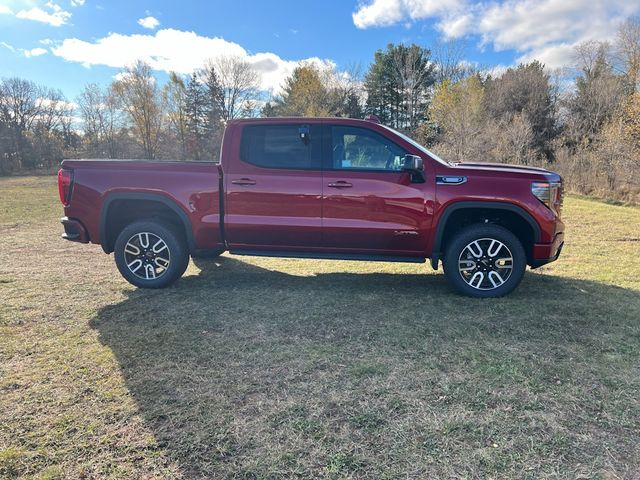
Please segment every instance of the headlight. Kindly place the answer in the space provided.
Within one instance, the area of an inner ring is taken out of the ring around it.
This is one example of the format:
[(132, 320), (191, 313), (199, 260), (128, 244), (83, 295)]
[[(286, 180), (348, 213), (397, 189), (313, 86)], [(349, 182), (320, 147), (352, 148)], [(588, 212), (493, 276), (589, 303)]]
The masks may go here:
[(532, 194), (536, 197), (559, 216), (562, 204), (562, 182), (533, 182), (531, 188)]

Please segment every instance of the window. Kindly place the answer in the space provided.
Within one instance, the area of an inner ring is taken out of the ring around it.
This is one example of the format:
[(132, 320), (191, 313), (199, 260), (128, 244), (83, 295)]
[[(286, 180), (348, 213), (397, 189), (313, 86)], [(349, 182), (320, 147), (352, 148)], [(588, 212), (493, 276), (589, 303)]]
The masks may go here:
[(334, 169), (356, 169), (400, 171), (403, 165), (403, 158), (406, 152), (394, 143), (378, 133), (363, 128), (334, 126), (332, 130), (332, 150), (333, 160), (332, 164)]
[(254, 125), (244, 127), (241, 142), (241, 159), (246, 162), (261, 167), (287, 169), (320, 169), (320, 127), (313, 125), (289, 124), (291, 125)]

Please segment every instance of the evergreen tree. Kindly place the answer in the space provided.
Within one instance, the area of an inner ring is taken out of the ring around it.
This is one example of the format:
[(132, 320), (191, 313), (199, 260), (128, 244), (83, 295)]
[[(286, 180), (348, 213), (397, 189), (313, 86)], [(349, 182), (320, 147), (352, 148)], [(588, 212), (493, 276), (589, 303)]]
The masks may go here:
[(204, 159), (205, 153), (205, 147), (204, 142), (206, 134), (206, 128), (208, 121), (208, 117), (206, 107), (206, 100), (207, 94), (196, 73), (192, 73), (186, 89), (185, 113), (186, 117), (187, 147), (189, 155), (196, 160)]
[(213, 65), (208, 65), (202, 72), (202, 78), (204, 89), (204, 115), (207, 117), (204, 125), (204, 130), (206, 138), (205, 143), (208, 156), (217, 160), (225, 124), (224, 92), (218, 76)]
[(409, 46), (388, 44), (386, 51), (378, 50), (374, 56), (374, 61), (370, 66), (365, 78), (365, 90), (367, 94), (366, 111), (378, 116), (383, 123), (402, 130), (413, 130), (424, 121), (424, 113), (428, 105), (429, 91), (434, 83), (434, 64), (430, 61), (431, 51), (414, 44)]

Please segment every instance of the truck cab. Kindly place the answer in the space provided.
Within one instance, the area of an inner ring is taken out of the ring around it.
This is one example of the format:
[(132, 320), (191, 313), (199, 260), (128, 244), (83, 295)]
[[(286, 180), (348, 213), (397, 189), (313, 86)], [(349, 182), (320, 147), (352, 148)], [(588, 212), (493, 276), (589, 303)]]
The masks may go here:
[[(65, 205), (65, 239), (101, 244), (106, 253), (114, 252), (120, 272), (132, 283), (141, 287), (163, 287), (175, 281), (185, 270), (189, 255), (216, 255), (228, 250), (231, 254), (383, 261), (424, 262), (429, 258), (434, 269), (442, 262), (448, 278), (458, 291), (471, 296), (488, 297), (504, 295), (517, 287), (527, 264), (534, 268), (558, 258), (564, 239), (564, 226), (561, 221), (562, 179), (556, 174), (539, 168), (496, 164), (447, 162), (403, 134), (380, 124), (375, 118), (364, 120), (337, 118), (272, 118), (233, 120), (226, 125), (220, 162), (64, 161), (60, 173), (61, 199)], [(162, 247), (163, 258), (158, 260), (153, 250)]]

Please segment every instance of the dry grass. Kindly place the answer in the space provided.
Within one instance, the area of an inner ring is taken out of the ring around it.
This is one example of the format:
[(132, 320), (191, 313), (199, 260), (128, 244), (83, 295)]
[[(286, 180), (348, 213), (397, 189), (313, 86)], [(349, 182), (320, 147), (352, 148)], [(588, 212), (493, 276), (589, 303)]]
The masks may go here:
[(76, 245), (59, 240), (59, 208), (53, 177), (0, 179), (0, 478), (343, 478), (639, 478), (640, 469), (640, 210), (569, 197), (564, 210), (569, 232), (563, 257), (555, 264), (527, 275), (519, 289), (507, 298), (487, 301), (462, 298), (451, 293), (441, 273), (433, 273), (426, 265), (382, 264), (231, 257), (196, 262), (175, 286), (163, 291), (136, 290), (121, 279), (111, 259), (97, 246)]

